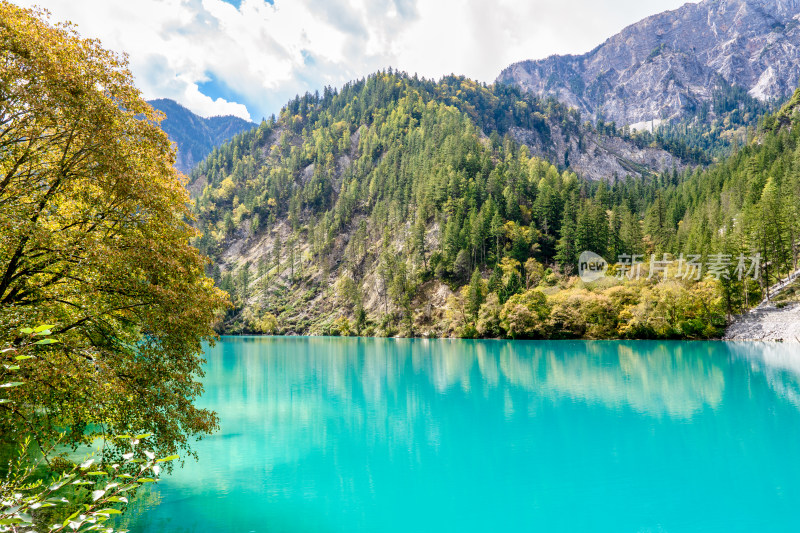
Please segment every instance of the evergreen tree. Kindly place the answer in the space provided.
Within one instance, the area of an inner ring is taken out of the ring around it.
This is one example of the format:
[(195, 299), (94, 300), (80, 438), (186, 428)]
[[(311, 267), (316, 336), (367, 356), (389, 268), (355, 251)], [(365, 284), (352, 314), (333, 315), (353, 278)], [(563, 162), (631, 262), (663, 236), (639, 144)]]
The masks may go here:
[(273, 260), (275, 265), (280, 269), (282, 250), (282, 239), (280, 233), (276, 233), (273, 243), (272, 254)]
[(250, 261), (248, 261), (240, 267), (237, 277), (237, 290), (239, 298), (242, 303), (246, 303), (250, 295)]
[(467, 303), (467, 309), (470, 316), (475, 320), (477, 320), (478, 312), (485, 299), (485, 291), (484, 284), (479, 270), (477, 267), (473, 272), (469, 285)]
[(458, 252), (453, 268), (456, 280), (462, 283), (466, 281), (469, 273), (470, 265), (470, 260), (469, 253), (463, 249)]

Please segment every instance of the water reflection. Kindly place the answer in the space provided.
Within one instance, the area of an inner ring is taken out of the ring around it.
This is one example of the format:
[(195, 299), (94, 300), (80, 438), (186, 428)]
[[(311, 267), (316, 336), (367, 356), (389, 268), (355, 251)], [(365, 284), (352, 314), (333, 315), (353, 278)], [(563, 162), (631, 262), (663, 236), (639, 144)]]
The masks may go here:
[(392, 411), (394, 418), (400, 410), (409, 422), (424, 413), (430, 397), (418, 389), (422, 386), (441, 394), (478, 389), (484, 397), (499, 395), (506, 399), (524, 391), (527, 401), (555, 401), (565, 398), (575, 401), (596, 402), (612, 408), (628, 407), (644, 414), (687, 418), (705, 407), (715, 408), (723, 398), (725, 359), (713, 355), (718, 344), (711, 343), (527, 342), (490, 342), (406, 340), (355, 340), (318, 338), (297, 340), (241, 339), (225, 345), (222, 351), (209, 353), (209, 363), (212, 375), (220, 366), (229, 381), (232, 373), (241, 386), (218, 388), (211, 375), (206, 403), (229, 410), (226, 416), (251, 417), (254, 424), (286, 417), (305, 426), (326, 415), (319, 406), (325, 404), (346, 414), (348, 424), (360, 426)]
[(800, 409), (800, 344), (790, 343), (750, 342), (732, 342), (726, 344), (734, 357), (746, 361), (750, 366), (752, 370), (765, 376), (769, 384), (776, 393), (796, 406)]
[[(794, 459), (793, 443), (800, 442), (800, 367), (782, 346), (665, 342), (531, 342), (302, 338), (228, 338), (207, 353), (206, 393), (200, 403), (219, 412), (222, 430), (197, 445), (200, 461), (172, 474), (150, 497), (162, 504), (138, 503), (145, 511), (132, 526), (132, 531), (262, 531), (296, 533), (311, 531), (520, 531), (535, 523), (542, 529), (594, 531), (709, 530), (731, 519), (746, 530), (761, 497), (777, 521), (784, 501), (790, 514), (800, 496), (800, 462)], [(710, 494), (720, 494), (714, 512), (702, 505), (694, 516), (686, 507), (707, 500)]]
[(546, 365), (542, 372), (545, 377), (544, 388), (555, 395), (560, 394), (578, 400), (599, 402), (611, 408), (630, 407), (641, 413), (656, 416), (666, 415), (681, 418), (689, 418), (705, 406), (715, 408), (722, 400), (725, 383), (719, 359), (704, 356), (693, 347), (692, 354), (687, 357), (685, 344), (671, 343), (636, 345), (636, 349), (629, 344), (589, 343), (583, 352), (574, 357), (564, 358), (551, 351), (546, 357)]

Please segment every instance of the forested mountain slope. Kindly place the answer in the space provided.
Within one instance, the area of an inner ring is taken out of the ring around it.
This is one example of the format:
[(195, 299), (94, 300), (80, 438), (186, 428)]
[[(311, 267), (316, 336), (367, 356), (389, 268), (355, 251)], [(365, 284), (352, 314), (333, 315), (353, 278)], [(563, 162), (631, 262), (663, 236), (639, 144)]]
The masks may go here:
[[(777, 112), (763, 118), (762, 127), (752, 142), (723, 162), (704, 171), (696, 171), (676, 186), (664, 188), (649, 209), (649, 219), (659, 221), (653, 232), (654, 247), (660, 251), (697, 251), (706, 250), (735, 258), (741, 254), (761, 254), (762, 285), (770, 285), (797, 268), (800, 255), (800, 113), (800, 90), (796, 90), (790, 101)], [(723, 280), (723, 294), (731, 309), (735, 310), (758, 303), (741, 284), (731, 280)], [(671, 211), (682, 216), (678, 217), (663, 216)], [(764, 294), (758, 290), (758, 298)]]
[(209, 154), (213, 148), (222, 144), (237, 134), (255, 127), (255, 124), (234, 116), (217, 116), (206, 118), (198, 116), (171, 99), (158, 99), (147, 102), (154, 108), (164, 113), (166, 117), (160, 124), (172, 142), (177, 144), (176, 168), (185, 173), (190, 172), (192, 168)]
[[(576, 113), (550, 101), (544, 102), (505, 86), (485, 87), (455, 76), (436, 83), (393, 73), (380, 73), (335, 91), (295, 99), (274, 119), (216, 149), (192, 174), (198, 220), (203, 236), (197, 244), (214, 259), (214, 279), (233, 296), (237, 307), (225, 318), (224, 331), (276, 331), (286, 333), (342, 333), (512, 336), (516, 337), (625, 336), (704, 337), (718, 334), (728, 312), (739, 310), (745, 297), (757, 299), (758, 284), (711, 280), (608, 280), (586, 285), (572, 277), (579, 253), (588, 249), (612, 260), (621, 254), (696, 252), (706, 258), (717, 250), (761, 252), (767, 260), (770, 279), (790, 263), (785, 246), (797, 223), (791, 214), (797, 202), (784, 204), (779, 229), (766, 235), (753, 223), (770, 211), (763, 202), (797, 198), (792, 159), (796, 134), (791, 106), (769, 120), (758, 142), (710, 171), (672, 170), (644, 179), (630, 177), (610, 183), (586, 180), (531, 153), (552, 149), (554, 132), (566, 132), (578, 145), (591, 135), (615, 140), (581, 124)], [(522, 130), (536, 140), (532, 149), (518, 143), (513, 132)]]

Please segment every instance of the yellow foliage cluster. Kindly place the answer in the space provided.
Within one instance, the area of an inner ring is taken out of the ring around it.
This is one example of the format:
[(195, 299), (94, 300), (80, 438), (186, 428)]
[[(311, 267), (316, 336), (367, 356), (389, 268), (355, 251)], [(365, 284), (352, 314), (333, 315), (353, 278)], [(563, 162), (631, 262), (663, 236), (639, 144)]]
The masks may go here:
[(457, 336), (468, 336), (526, 338), (583, 338), (598, 339), (621, 338), (713, 338), (720, 334), (726, 320), (719, 282), (712, 278), (694, 282), (672, 279), (660, 281), (652, 280), (622, 281), (611, 279), (586, 285), (577, 278), (571, 278), (559, 286), (549, 287), (543, 285), (511, 296), (505, 303), (501, 303), (498, 294), (489, 294), (473, 318), (466, 310), (467, 286), (448, 300), (446, 334)]
[(212, 325), (226, 298), (203, 273), (206, 261), (190, 243), (197, 233), (188, 223), (192, 218), (184, 177), (172, 168), (176, 157), (167, 136), (157, 125), (162, 117), (141, 98), (124, 58), (101, 47), (98, 41), (81, 39), (71, 26), (51, 26), (44, 11), (26, 10), (0, 0), (0, 155), (0, 342), (12, 342), (22, 326), (49, 322), (60, 341), (26, 367), (25, 387), (18, 387), (0, 419), (0, 440), (12, 442), (32, 433), (41, 444), (69, 427), (68, 444), (90, 440), (100, 432), (152, 431), (155, 450), (168, 454), (188, 445), (190, 435), (211, 431), (217, 422), (213, 413), (193, 407), (192, 401), (199, 393), (203, 342), (214, 338)]

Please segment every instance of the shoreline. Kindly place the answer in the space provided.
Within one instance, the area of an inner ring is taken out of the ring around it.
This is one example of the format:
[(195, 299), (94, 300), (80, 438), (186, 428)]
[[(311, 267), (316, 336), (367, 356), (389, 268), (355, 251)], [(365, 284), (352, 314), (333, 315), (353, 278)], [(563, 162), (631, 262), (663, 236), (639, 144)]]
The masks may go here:
[(722, 341), (748, 341), (800, 343), (800, 303), (789, 303), (781, 307), (771, 303), (760, 307), (756, 308), (736, 318), (728, 327)]
[(281, 339), (302, 338), (325, 339), (373, 339), (396, 340), (409, 340), (486, 341), (499, 341), (506, 342), (510, 341), (523, 342), (551, 342), (558, 343), (581, 342), (681, 342), (704, 343), (729, 342), (770, 342), (775, 344), (792, 343), (800, 343), (800, 340), (781, 339), (733, 338), (682, 339), (676, 338), (669, 339), (647, 338), (607, 338), (603, 339), (583, 338), (539, 339), (484, 338), (436, 337), (426, 337), (422, 336), (408, 337), (357, 336), (313, 335), (293, 335), (246, 333), (227, 334), (219, 334), (219, 338), (272, 338)]

